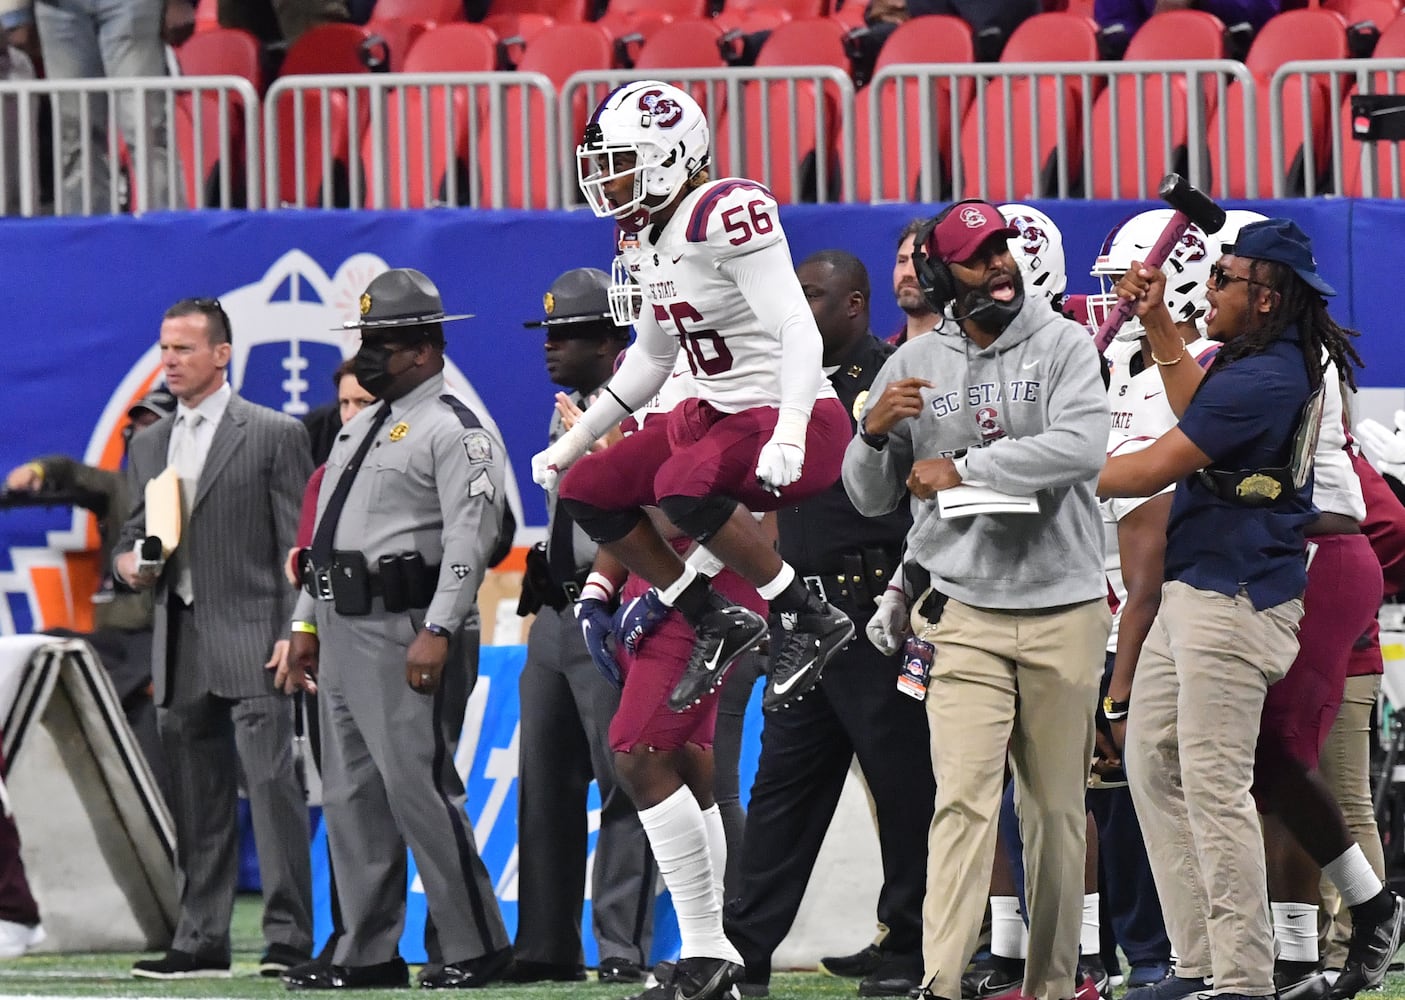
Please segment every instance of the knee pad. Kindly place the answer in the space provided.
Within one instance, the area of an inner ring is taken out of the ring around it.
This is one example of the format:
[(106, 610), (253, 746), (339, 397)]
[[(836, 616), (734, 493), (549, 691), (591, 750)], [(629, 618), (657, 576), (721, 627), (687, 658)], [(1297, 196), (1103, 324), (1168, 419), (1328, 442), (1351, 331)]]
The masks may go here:
[(637, 508), (620, 510), (606, 510), (585, 502), (562, 497), (558, 501), (570, 517), (598, 544), (606, 544), (616, 541), (629, 533), (643, 517), (643, 511)]
[(683, 532), (701, 544), (705, 544), (728, 520), (737, 506), (737, 502), (733, 497), (712, 495), (700, 497), (675, 495), (660, 498), (659, 507), (669, 519)]

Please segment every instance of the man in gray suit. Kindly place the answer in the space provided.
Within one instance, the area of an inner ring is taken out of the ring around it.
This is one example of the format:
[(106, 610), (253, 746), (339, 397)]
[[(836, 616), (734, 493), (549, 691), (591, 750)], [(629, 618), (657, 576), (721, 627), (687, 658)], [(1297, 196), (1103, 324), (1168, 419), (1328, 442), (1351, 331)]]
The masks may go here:
[[(165, 382), (178, 401), (178, 411), (132, 439), (128, 470), (133, 506), (117, 547), (114, 570), (131, 588), (155, 588), (152, 677), (162, 741), (171, 767), (182, 909), (171, 948), (163, 958), (137, 962), (132, 975), (157, 979), (229, 977), (229, 926), (237, 881), (236, 776), (242, 768), (251, 808), (265, 902), (262, 974), (275, 975), (306, 958), (311, 948), (311, 890), (306, 798), (294, 770), (292, 703), (275, 688), (273, 671), (286, 656), (285, 627), (295, 597), (281, 577), (282, 555), (294, 544), (302, 491), (312, 471), (308, 437), (298, 421), (240, 398), (226, 381), (232, 338), (227, 315), (214, 299), (186, 299), (167, 309), (159, 335)], [(182, 529), (179, 547), (158, 567), (140, 561), (134, 548), (146, 535), (145, 486), (170, 464), (181, 478)]]
[(467, 796), (454, 762), (469, 697), (477, 679), (480, 623), (476, 600), (479, 583), (511, 532), (505, 517), (506, 452), (497, 429), (444, 381), (444, 323), (465, 316), (447, 316), (434, 283), (418, 271), (397, 268), (375, 278), (360, 298), (361, 345), (353, 369), (361, 386), (380, 400), (345, 423), (326, 463), (312, 545), (304, 562), (287, 669), (278, 673), (285, 690), (316, 689), (321, 722), (324, 814), (344, 928), (330, 967), (314, 961), (287, 971), (283, 980), (290, 989), (352, 989), (406, 987), (409, 973), (398, 949), (406, 911), (407, 843), (413, 853), (434, 927), (425, 937), (430, 960), (419, 981), (427, 989), (477, 988), (500, 978), (513, 958), (491, 879), (476, 849), (472, 825), (462, 810)]

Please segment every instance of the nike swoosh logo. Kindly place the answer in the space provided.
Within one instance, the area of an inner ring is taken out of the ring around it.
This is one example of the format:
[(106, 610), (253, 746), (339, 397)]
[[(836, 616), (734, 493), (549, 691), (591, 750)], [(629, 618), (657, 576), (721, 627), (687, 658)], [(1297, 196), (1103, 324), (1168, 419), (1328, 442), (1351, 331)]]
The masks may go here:
[(672, 258), (672, 263), (677, 264), (683, 257), (683, 255), (679, 255)]
[(793, 687), (800, 678), (802, 672), (798, 672), (785, 681), (775, 683), (774, 689), (777, 694), (784, 695)]
[(1040, 361), (1036, 360), (1025, 364), (1021, 364), (1021, 368), (1026, 370), (1034, 367), (1038, 365)]
[(1161, 392), (1157, 392), (1153, 393), (1144, 395), (1144, 399), (1149, 400), (1156, 397), (1161, 395)]
[(703, 665), (705, 670), (710, 673), (717, 671), (720, 665), (719, 660), (723, 647), (719, 644), (710, 660)]

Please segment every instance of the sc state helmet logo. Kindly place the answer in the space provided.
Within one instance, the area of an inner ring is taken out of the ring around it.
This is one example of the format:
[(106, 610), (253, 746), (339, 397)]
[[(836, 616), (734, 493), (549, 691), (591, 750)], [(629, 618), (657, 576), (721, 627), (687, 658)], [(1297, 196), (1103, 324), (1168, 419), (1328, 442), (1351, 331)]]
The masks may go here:
[(638, 103), (639, 109), (647, 114), (643, 124), (651, 122), (664, 130), (678, 125), (682, 120), (684, 113), (683, 107), (676, 101), (666, 96), (662, 90), (652, 89), (641, 94)]
[(959, 218), (968, 228), (975, 229), (981, 228), (987, 224), (987, 216), (977, 207), (973, 206), (969, 206), (961, 210)]
[(1010, 225), (1017, 229), (1020, 235), (1022, 253), (1029, 257), (1034, 267), (1040, 267), (1042, 254), (1048, 250), (1050, 241), (1046, 233), (1035, 220), (1027, 216), (1018, 216), (1008, 221)]
[(1193, 229), (1188, 229), (1180, 239), (1177, 256), (1187, 262), (1197, 262), (1204, 259), (1207, 255), (1207, 249), (1204, 241), (1197, 231)]

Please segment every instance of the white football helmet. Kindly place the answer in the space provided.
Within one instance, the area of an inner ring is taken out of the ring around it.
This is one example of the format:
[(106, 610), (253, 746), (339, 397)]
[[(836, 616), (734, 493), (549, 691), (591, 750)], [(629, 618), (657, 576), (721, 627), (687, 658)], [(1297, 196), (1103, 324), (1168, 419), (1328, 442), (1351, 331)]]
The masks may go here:
[[(1149, 210), (1131, 217), (1111, 231), (1091, 271), (1092, 275), (1100, 280), (1101, 294), (1088, 295), (1087, 305), (1090, 322), (1099, 326), (1120, 301), (1112, 288), (1134, 261), (1143, 259), (1160, 237), (1173, 213), (1171, 208)], [(1218, 257), (1211, 240), (1198, 226), (1191, 224), (1162, 267), (1167, 276), (1164, 301), (1175, 322), (1198, 321), (1207, 312), (1206, 286), (1210, 267)], [(1140, 320), (1133, 316), (1118, 330), (1117, 339), (1125, 341), (1139, 339), (1144, 333)]]
[(616, 326), (629, 327), (638, 319), (642, 306), (642, 288), (629, 272), (626, 260), (622, 254), (614, 258), (611, 269), (611, 283), (607, 292), (612, 318)]
[(1039, 292), (1052, 301), (1064, 292), (1067, 282), (1065, 257), (1061, 232), (1049, 217), (1037, 209), (1018, 203), (1000, 205), (1000, 210), (1006, 221), (1019, 231), (1019, 236), (1008, 239), (1008, 246), (1021, 272), (1026, 288)]
[[(579, 184), (596, 217), (614, 216), (624, 226), (636, 231), (648, 222), (648, 209), (668, 203), (683, 188), (687, 181), (709, 165), (710, 129), (698, 103), (681, 89), (659, 81), (637, 81), (620, 86), (605, 97), (592, 116), (576, 152)], [(605, 193), (605, 183), (633, 176), (632, 197), (614, 204)]]
[(1226, 214), (1226, 220), (1220, 230), (1213, 234), (1211, 240), (1212, 258), (1217, 259), (1224, 252), (1223, 247), (1235, 243), (1242, 228), (1250, 223), (1260, 221), (1266, 221), (1268, 217), (1256, 212), (1247, 210), (1228, 210)]

